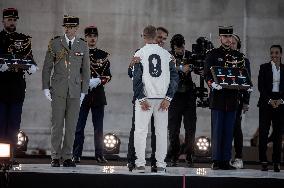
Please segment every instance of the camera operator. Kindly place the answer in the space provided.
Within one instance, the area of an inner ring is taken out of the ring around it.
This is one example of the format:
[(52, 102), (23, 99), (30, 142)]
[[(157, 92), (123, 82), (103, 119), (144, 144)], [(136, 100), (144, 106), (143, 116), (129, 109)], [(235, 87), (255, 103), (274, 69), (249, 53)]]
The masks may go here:
[(181, 125), (182, 116), (185, 130), (185, 141), (184, 139), (187, 166), (192, 168), (193, 164), (192, 157), (194, 145), (196, 126), (196, 104), (195, 85), (192, 80), (191, 73), (193, 69), (191, 64), (188, 63), (191, 61), (191, 52), (185, 49), (185, 42), (184, 38), (181, 34), (177, 34), (172, 37), (171, 42), (171, 54), (175, 57), (176, 61), (176, 67), (178, 71), (179, 75), (179, 80), (178, 89), (173, 98), (170, 105), (169, 110), (169, 121), (168, 125), (169, 133), (170, 144), (167, 156), (171, 158), (171, 166), (177, 166), (180, 153), (180, 141), (179, 137)]

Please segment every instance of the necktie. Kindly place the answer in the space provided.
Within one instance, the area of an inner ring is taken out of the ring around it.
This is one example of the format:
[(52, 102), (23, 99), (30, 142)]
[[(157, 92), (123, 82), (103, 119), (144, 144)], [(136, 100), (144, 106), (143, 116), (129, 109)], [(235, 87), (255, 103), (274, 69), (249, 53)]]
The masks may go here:
[(69, 48), (71, 51), (71, 45), (72, 45), (71, 41), (69, 41)]

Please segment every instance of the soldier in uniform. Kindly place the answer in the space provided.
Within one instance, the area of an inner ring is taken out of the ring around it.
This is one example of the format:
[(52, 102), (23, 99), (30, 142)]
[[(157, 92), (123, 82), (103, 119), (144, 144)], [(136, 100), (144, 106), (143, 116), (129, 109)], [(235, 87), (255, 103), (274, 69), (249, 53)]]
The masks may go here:
[[(16, 25), (19, 18), (17, 9), (12, 8), (8, 8), (3, 10), (3, 21), (2, 21), (4, 28), (0, 33), (0, 83), (1, 87), (0, 98), (0, 138), (9, 140), (14, 146), (17, 141), (17, 133), (20, 129), (22, 109), (23, 104), (25, 97), (26, 84), (25, 77), (25, 71), (29, 74), (36, 73), (37, 67), (33, 59), (31, 44), (31, 37), (21, 33), (16, 32)], [(8, 59), (29, 60), (32, 64), (29, 68), (25, 67), (17, 66), (11, 66), (8, 61)]]
[[(223, 89), (221, 85), (217, 84), (213, 81), (213, 77), (209, 69), (213, 66), (231, 67), (244, 65), (244, 58), (242, 54), (236, 50), (232, 50), (230, 46), (232, 42), (233, 27), (219, 27), (219, 33), (221, 45), (220, 47), (212, 50), (208, 53), (206, 58), (204, 70), (205, 79), (211, 89), (209, 98), (210, 102), (211, 113), (212, 147), (212, 161), (213, 159), (212, 168), (213, 170), (222, 169), (226, 170), (231, 169), (236, 169), (230, 165), (232, 144), (233, 135), (233, 131), (235, 123), (236, 113), (238, 106), (239, 102), (238, 97), (239, 93), (238, 90), (228, 89)], [(232, 62), (239, 62), (236, 64), (230, 63)]]
[(169, 122), (168, 127), (170, 144), (168, 154), (171, 159), (171, 166), (177, 166), (180, 152), (180, 140), (179, 138), (182, 118), (183, 116), (183, 120), (185, 131), (184, 150), (187, 156), (186, 158), (187, 166), (192, 168), (193, 164), (192, 157), (194, 149), (194, 144), (196, 128), (196, 104), (195, 85), (192, 80), (191, 74), (192, 68), (189, 63), (191, 59), (191, 52), (185, 49), (185, 42), (184, 38), (181, 34), (177, 34), (172, 37), (171, 42), (171, 54), (175, 57), (176, 61), (176, 65), (179, 75), (179, 80), (177, 92), (175, 94), (169, 108)]
[[(71, 160), (72, 156), (72, 151), (75, 135), (76, 124), (78, 119), (80, 106), (83, 100), (85, 95), (88, 91), (90, 75), (89, 50), (86, 42), (82, 39), (76, 37), (76, 33), (79, 25), (79, 18), (71, 16), (64, 16), (63, 23), (65, 35), (56, 37), (50, 41), (46, 55), (42, 72), (42, 81), (44, 93), (47, 99), (51, 101), (52, 113), (51, 138), (51, 167), (60, 167), (60, 159), (63, 158), (63, 167), (76, 167), (75, 163)], [(63, 133), (64, 127), (64, 121), (65, 123), (65, 133)], [(61, 148), (62, 141), (63, 139), (63, 145)], [(53, 75), (51, 75), (52, 69), (53, 71)]]
[(90, 108), (92, 113), (92, 118), (94, 130), (95, 156), (95, 160), (100, 163), (106, 163), (107, 161), (103, 155), (103, 128), (104, 108), (107, 103), (105, 94), (104, 87), (111, 79), (110, 67), (110, 63), (108, 59), (109, 54), (106, 52), (97, 48), (96, 45), (98, 38), (98, 28), (94, 26), (90, 26), (84, 29), (85, 37), (88, 44), (89, 50), (90, 60), (91, 78), (89, 84), (90, 88), (82, 103), (80, 110), (79, 117), (77, 124), (74, 143), (73, 148), (73, 157), (75, 162), (80, 162), (80, 158), (82, 155), (83, 146), (84, 142), (84, 131), (86, 124), (86, 122)]

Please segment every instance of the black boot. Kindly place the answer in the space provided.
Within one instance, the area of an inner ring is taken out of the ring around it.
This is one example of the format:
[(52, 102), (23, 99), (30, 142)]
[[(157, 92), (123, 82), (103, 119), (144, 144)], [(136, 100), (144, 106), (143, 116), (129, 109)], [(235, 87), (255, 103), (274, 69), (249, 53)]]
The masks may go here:
[(211, 165), (211, 169), (214, 170), (219, 170), (220, 168), (220, 161), (214, 160)]
[(268, 162), (261, 162), (261, 171), (268, 171)]
[(273, 164), (274, 170), (274, 172), (280, 172), (280, 163), (275, 163)]

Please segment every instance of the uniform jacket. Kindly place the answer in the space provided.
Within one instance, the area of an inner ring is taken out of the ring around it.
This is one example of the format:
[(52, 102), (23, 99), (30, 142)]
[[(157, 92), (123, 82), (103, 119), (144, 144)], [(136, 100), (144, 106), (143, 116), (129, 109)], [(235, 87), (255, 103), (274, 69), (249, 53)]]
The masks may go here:
[[(89, 51), (86, 42), (82, 39), (76, 37), (70, 51), (64, 35), (59, 37), (56, 37), (50, 41), (47, 52), (45, 57), (44, 64), (42, 72), (42, 85), (43, 89), (51, 89), (51, 94), (59, 97), (80, 98), (80, 93), (87, 93), (88, 91), (90, 74)], [(53, 74), (51, 75), (52, 70), (53, 70)]]
[[(272, 91), (273, 85), (272, 87), (273, 79), (273, 75), (271, 62), (267, 63), (260, 65), (260, 68), (258, 78), (258, 89), (260, 93), (259, 101), (258, 103), (259, 105), (268, 104), (269, 99), (273, 99), (272, 95)], [(284, 100), (284, 66), (281, 62), (280, 67), (280, 80), (279, 91), (281, 99)]]
[[(211, 89), (209, 97), (210, 104), (210, 108), (215, 110), (230, 111), (236, 111), (239, 103), (239, 92), (238, 90), (228, 89), (223, 89), (219, 90)], [(241, 61), (243, 60), (244, 62), (244, 58), (243, 54), (235, 50), (227, 49), (221, 46), (221, 47), (212, 50), (208, 53), (205, 61), (204, 72), (205, 79), (209, 85), (213, 82), (213, 77), (211, 73), (210, 68), (213, 66), (225, 66), (226, 57), (228, 57), (227, 55), (233, 56), (239, 58), (237, 59)]]
[[(31, 45), (31, 37), (27, 35), (20, 33), (15, 32), (9, 33), (4, 30), (0, 32), (0, 58), (16, 58), (33, 60), (32, 50)], [(26, 84), (25, 77), (25, 73), (23, 69), (16, 69), (10, 68), (4, 72), (0, 72), (0, 84), (1, 88), (0, 97), (0, 101), (11, 102), (23, 102), (25, 97)], [(20, 40), (22, 42), (16, 42)]]
[(89, 91), (85, 98), (88, 101), (87, 104), (97, 106), (103, 105), (107, 105), (107, 102), (104, 89), (104, 85), (108, 83), (111, 79), (112, 76), (110, 70), (110, 63), (108, 58), (109, 54), (106, 52), (102, 50), (96, 48), (94, 49), (89, 49), (90, 61), (91, 77), (94, 78), (101, 78), (101, 84), (91, 90), (89, 88)]

